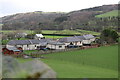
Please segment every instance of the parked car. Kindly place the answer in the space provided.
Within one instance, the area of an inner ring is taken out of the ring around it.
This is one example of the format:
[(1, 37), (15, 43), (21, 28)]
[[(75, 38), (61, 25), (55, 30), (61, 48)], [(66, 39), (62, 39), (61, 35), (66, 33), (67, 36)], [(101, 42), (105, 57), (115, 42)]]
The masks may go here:
[(50, 49), (47, 48), (41, 48), (40, 50), (46, 51)]
[(80, 46), (74, 45), (68, 45), (67, 48), (76, 48)]

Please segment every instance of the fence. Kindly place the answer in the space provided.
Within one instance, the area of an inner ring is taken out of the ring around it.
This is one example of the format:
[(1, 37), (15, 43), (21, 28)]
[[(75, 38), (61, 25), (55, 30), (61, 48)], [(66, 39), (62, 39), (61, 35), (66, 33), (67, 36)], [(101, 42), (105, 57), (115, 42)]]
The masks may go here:
[(41, 56), (43, 55), (41, 54), (52, 54), (61, 52), (72, 51), (85, 49), (92, 48), (96, 48), (101, 46), (97, 44), (93, 44), (95, 45), (88, 46), (84, 46), (76, 48), (68, 48), (60, 50), (55, 50), (41, 51), (41, 50), (37, 52), (31, 52), (30, 54), (26, 54), (22, 53), (17, 55), (10, 55), (17, 58), (25, 58), (23, 57), (28, 56), (32, 58), (37, 58), (35, 57), (40, 58), (45, 58)]

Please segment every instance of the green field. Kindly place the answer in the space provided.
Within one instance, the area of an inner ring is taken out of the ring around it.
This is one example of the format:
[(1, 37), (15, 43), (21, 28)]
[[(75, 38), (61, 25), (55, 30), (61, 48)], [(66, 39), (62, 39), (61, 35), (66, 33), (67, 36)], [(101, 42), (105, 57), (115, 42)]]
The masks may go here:
[[(99, 33), (98, 32), (90, 31), (82, 30), (76, 29), (78, 30), (58, 30), (60, 31), (54, 30), (42, 30), (42, 34), (81, 34), (79, 35), (88, 34), (99, 35)], [(18, 30), (1, 30), (0, 32), (4, 32), (2, 33), (6, 34), (17, 31)], [(29, 34), (35, 33), (33, 32), (35, 31), (27, 30), (22, 30), (20, 31), (25, 32)]]
[(77, 30), (81, 35), (88, 34), (96, 35), (100, 35), (100, 33), (98, 32), (90, 31), (77, 29)]
[(120, 11), (116, 10), (115, 10), (102, 14), (96, 16), (94, 16), (99, 18), (104, 17), (109, 17), (118, 16), (118, 14)]
[(73, 51), (66, 52), (62, 52), (54, 54), (48, 54), (42, 55), (47, 58), (46, 59), (42, 59), (42, 61), (49, 65), (51, 68), (57, 72), (57, 77), (62, 78), (86, 78), (84, 77), (91, 78), (114, 78), (118, 77), (117, 71), (118, 69), (118, 46), (116, 45), (112, 45), (114, 46), (110, 46), (95, 48), (83, 50)]
[(69, 37), (67, 36), (55, 36), (49, 35), (45, 35), (46, 38), (53, 38), (54, 39), (58, 38)]

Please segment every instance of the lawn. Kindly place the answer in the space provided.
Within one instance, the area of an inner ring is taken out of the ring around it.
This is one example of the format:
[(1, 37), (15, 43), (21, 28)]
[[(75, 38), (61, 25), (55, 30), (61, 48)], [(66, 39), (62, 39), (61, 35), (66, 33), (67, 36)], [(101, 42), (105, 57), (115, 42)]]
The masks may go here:
[(77, 29), (77, 30), (81, 35), (88, 34), (96, 35), (100, 35), (100, 33), (98, 32), (90, 31)]
[(54, 39), (58, 38), (69, 37), (67, 36), (55, 36), (49, 35), (45, 35), (46, 38), (53, 38)]
[(46, 59), (42, 59), (43, 62), (49, 65), (52, 69), (56, 71), (58, 75), (56, 76), (59, 78), (86, 78), (84, 77), (91, 78), (114, 78), (118, 77), (117, 71), (118, 69), (118, 46), (116, 45), (112, 45), (114, 46), (110, 46), (95, 48), (83, 50), (72, 51), (66, 52), (62, 52), (54, 54), (48, 54), (42, 55), (47, 58)]
[[(42, 34), (81, 34), (79, 35), (88, 34), (99, 35), (99, 33), (98, 32), (90, 31), (82, 30), (76, 29), (78, 30), (58, 30), (60, 31), (56, 30), (42, 30)], [(18, 30), (1, 30), (0, 32), (3, 32), (5, 34), (9, 34), (9, 33), (17, 31)], [(33, 31), (29, 30), (22, 30), (20, 31), (25, 32), (29, 34), (31, 34), (35, 32), (32, 30)]]

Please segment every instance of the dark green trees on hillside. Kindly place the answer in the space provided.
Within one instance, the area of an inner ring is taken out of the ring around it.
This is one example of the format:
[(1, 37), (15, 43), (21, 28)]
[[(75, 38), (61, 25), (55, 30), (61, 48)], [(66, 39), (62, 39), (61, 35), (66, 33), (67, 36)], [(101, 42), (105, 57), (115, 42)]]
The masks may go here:
[(100, 39), (101, 37), (101, 42), (107, 42), (108, 44), (117, 42), (118, 40), (119, 35), (118, 34), (115, 30), (111, 29), (105, 29), (101, 32)]

